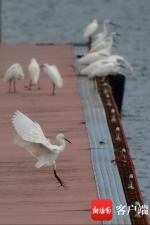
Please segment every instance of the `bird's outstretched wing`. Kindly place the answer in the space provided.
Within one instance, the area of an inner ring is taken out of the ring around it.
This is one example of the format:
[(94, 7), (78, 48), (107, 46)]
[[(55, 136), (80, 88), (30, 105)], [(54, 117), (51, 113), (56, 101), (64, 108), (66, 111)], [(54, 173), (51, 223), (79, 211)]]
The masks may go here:
[(52, 165), (54, 160), (56, 159), (57, 155), (57, 150), (56, 152), (54, 148), (52, 151), (49, 151), (49, 148), (39, 143), (30, 142), (22, 139), (20, 136), (16, 136), (13, 140), (13, 141), (15, 144), (25, 148), (31, 155), (37, 159), (38, 159), (38, 161), (35, 166), (38, 168), (40, 168), (42, 166), (48, 166)]
[(22, 113), (20, 111), (16, 111), (12, 118), (12, 122), (18, 134), (23, 140), (31, 142), (43, 144), (44, 145), (50, 149), (51, 149), (52, 144), (51, 146), (50, 140), (46, 139), (44, 134), (40, 126), (37, 122), (34, 122)]
[(122, 57), (121, 59), (121, 57), (117, 59), (118, 63), (123, 66), (127, 68), (133, 73), (133, 69), (129, 63)]

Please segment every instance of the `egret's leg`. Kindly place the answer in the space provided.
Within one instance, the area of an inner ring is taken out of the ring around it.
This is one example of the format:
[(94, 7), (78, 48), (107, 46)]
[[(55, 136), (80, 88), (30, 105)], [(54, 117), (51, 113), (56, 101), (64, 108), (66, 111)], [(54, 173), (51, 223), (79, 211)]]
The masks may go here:
[(41, 89), (40, 86), (40, 81), (38, 79), (38, 89), (40, 90)]
[(61, 180), (56, 173), (56, 163), (54, 163), (54, 167), (53, 168), (54, 174), (56, 178), (60, 184), (60, 186), (64, 187), (65, 189), (69, 188), (65, 185), (67, 184)]
[(53, 82), (53, 90), (52, 95), (56, 94), (55, 93), (55, 84)]
[(9, 82), (9, 94), (11, 91), (11, 79)]
[(31, 90), (32, 82), (30, 79), (29, 88), (28, 90)]
[(14, 90), (14, 94), (16, 91), (15, 79), (13, 82)]

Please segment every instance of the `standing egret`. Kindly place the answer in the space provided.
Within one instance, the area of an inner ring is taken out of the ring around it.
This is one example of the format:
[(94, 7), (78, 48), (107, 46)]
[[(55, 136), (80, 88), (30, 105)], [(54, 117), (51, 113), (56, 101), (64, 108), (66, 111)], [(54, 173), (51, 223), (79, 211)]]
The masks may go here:
[(13, 64), (6, 72), (3, 78), (3, 82), (5, 83), (9, 82), (9, 94), (11, 91), (11, 82), (13, 82), (14, 88), (14, 94), (16, 91), (16, 80), (20, 80), (24, 79), (25, 76), (24, 75), (22, 68), (20, 64), (16, 63), (17, 64)]
[(89, 37), (89, 41), (91, 44), (91, 35), (98, 29), (99, 25), (97, 19), (94, 19), (93, 22), (92, 22), (83, 29), (84, 34), (84, 38), (85, 38)]
[(66, 138), (63, 134), (58, 134), (56, 137), (57, 141), (61, 144), (59, 146), (50, 144), (50, 139), (46, 138), (40, 126), (37, 122), (34, 122), (25, 115), (19, 111), (16, 111), (12, 118), (12, 122), (18, 135), (13, 139), (14, 143), (20, 146), (25, 148), (30, 154), (38, 160), (35, 165), (36, 168), (39, 168), (43, 166), (49, 166), (53, 165), (53, 168), (54, 174), (56, 178), (62, 187), (67, 188), (66, 183), (63, 182), (58, 176), (56, 172), (56, 163), (55, 161), (59, 154), (60, 153), (64, 150), (66, 146), (66, 141), (70, 143), (72, 143), (68, 140)]
[(55, 93), (55, 86), (59, 87), (60, 89), (63, 85), (63, 81), (61, 76), (56, 66), (55, 65), (51, 65), (51, 66), (47, 64), (44, 64), (40, 66), (41, 68), (42, 66), (45, 73), (46, 73), (51, 80), (53, 84), (53, 88), (52, 95), (56, 94)]
[(37, 84), (38, 82), (38, 89), (40, 90), (39, 78), (40, 74), (39, 64), (37, 62), (35, 58), (32, 58), (30, 63), (28, 67), (29, 77), (30, 77), (29, 90), (31, 90), (31, 86)]

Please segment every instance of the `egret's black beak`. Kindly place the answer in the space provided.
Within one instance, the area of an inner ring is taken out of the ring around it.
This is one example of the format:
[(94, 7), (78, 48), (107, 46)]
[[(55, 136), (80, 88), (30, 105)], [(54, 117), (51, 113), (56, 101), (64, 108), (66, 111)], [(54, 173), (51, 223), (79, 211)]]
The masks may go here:
[(38, 66), (41, 68), (45, 66), (43, 65)]
[(120, 66), (120, 67), (125, 68), (127, 68), (121, 65)]
[(70, 143), (71, 144), (72, 144), (68, 139), (64, 137), (64, 139)]
[(122, 36), (120, 34), (116, 33), (116, 36)]
[(102, 56), (106, 56), (107, 57), (109, 55), (103, 54), (99, 54)]
[(117, 25), (111, 22), (108, 23), (114, 26), (115, 26)]

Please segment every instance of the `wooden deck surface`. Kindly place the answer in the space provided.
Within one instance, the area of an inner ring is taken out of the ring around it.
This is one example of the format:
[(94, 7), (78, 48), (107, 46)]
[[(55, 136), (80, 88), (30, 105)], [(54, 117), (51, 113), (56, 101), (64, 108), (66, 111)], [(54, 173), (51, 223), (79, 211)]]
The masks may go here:
[[(0, 44), (0, 51), (0, 112), (0, 184), (0, 224), (101, 224), (92, 220), (90, 214), (90, 208), (91, 200), (97, 198), (97, 194), (93, 172), (86, 128), (84, 122), (84, 116), (82, 104), (78, 92), (76, 70), (70, 66), (74, 60), (72, 53), (72, 46), (68, 44), (45, 45), (25, 44)], [(25, 114), (33, 120), (38, 122), (44, 131), (46, 137), (50, 137), (52, 144), (57, 144), (55, 137), (58, 133), (63, 133), (72, 143), (72, 145), (68, 143), (66, 149), (61, 153), (56, 161), (57, 165), (57, 172), (61, 179), (68, 183), (69, 189), (59, 188), (53, 173), (52, 167), (36, 169), (35, 167), (36, 159), (31, 156), (26, 150), (12, 143), (12, 139), (16, 134), (15, 130), (11, 122), (11, 118), (15, 110), (19, 110)], [(40, 82), (41, 86), (41, 90), (37, 90), (37, 87), (33, 87), (31, 91), (24, 87), (29, 85), (28, 66), (31, 58), (36, 58), (40, 65), (44, 63), (55, 64), (58, 68), (64, 80), (64, 88), (56, 88), (56, 96), (51, 96), (52, 84), (48, 77), (41, 71)], [(14, 63), (21, 63), (25, 74), (25, 79), (17, 82), (17, 93), (8, 93), (8, 84), (3, 84), (2, 78), (6, 70)]]

